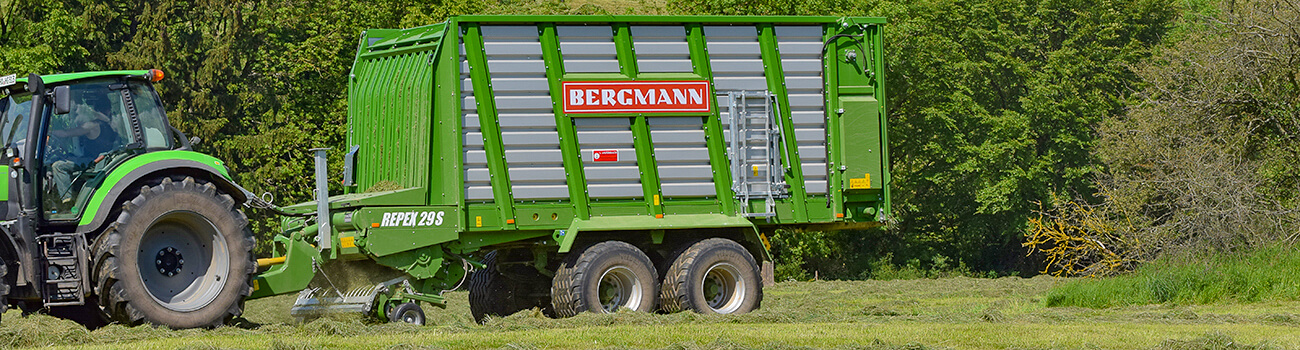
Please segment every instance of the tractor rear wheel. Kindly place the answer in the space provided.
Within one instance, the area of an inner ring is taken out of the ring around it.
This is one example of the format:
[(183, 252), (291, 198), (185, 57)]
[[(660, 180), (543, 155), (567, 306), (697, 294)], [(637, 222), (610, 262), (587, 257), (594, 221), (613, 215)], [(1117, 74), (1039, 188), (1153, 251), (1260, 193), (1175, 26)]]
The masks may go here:
[(95, 291), (104, 312), (115, 321), (129, 325), (148, 323), (177, 329), (220, 326), (242, 313), (244, 298), (249, 294), (256, 265), (252, 251), (255, 245), (247, 219), (230, 196), (219, 192), (213, 184), (186, 177), (181, 181), (165, 178), (155, 185), (143, 187), (135, 198), (122, 204), (120, 215), (95, 242), (94, 273)]
[(8, 303), (7, 297), (10, 289), (7, 277), (8, 268), (4, 260), (0, 257), (0, 315), (7, 311)]
[(669, 313), (690, 310), (705, 314), (736, 314), (748, 312), (759, 307), (762, 297), (761, 279), (755, 259), (744, 247), (734, 241), (723, 238), (711, 238), (693, 244), (679, 254), (666, 272), (661, 288), (660, 301), (662, 310)]
[(637, 247), (621, 241), (606, 241), (591, 246), (579, 252), (571, 252), (556, 272), (552, 284), (552, 305), (557, 316), (570, 317), (585, 311), (610, 313), (625, 308), (635, 311), (648, 312), (654, 310), (658, 293), (657, 273), (650, 259)]

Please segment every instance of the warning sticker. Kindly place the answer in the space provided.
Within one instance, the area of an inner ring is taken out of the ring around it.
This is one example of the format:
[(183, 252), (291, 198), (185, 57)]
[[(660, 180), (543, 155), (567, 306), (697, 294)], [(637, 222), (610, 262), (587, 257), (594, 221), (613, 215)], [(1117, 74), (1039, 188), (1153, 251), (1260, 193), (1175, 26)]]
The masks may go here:
[(868, 173), (862, 178), (850, 178), (849, 183), (849, 189), (871, 189), (871, 183), (870, 174)]
[(593, 150), (592, 153), (592, 160), (595, 162), (615, 162), (619, 161), (619, 154), (618, 150)]
[(711, 98), (709, 81), (598, 81), (562, 82), (564, 101), (563, 109), (565, 113), (675, 113), (690, 112), (707, 113), (711, 112), (710, 98)]

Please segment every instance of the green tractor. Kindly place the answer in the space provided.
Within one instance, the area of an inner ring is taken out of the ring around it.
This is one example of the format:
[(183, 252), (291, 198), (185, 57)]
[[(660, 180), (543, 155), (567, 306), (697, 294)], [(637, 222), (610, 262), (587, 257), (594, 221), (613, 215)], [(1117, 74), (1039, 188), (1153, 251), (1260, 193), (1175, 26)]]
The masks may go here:
[(246, 191), (234, 184), (221, 160), (190, 150), (197, 139), (189, 139), (169, 124), (162, 102), (152, 86), (163, 78), (162, 70), (136, 70), (0, 77), (0, 144), (3, 155), (0, 164), (0, 222), (0, 311), (15, 305), (25, 313), (40, 312), (72, 319), (93, 328), (111, 322), (131, 325), (149, 323), (178, 329), (221, 325), (240, 314), (257, 266), (252, 253), (255, 243), (240, 205), (248, 198)]

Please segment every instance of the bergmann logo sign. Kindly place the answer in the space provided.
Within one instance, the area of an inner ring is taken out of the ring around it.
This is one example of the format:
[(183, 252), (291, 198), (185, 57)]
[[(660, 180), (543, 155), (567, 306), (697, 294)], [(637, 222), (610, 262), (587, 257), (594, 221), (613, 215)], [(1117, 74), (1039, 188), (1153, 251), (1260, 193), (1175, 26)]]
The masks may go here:
[(564, 113), (710, 113), (710, 88), (707, 81), (586, 81), (582, 82), (562, 82), (564, 98)]

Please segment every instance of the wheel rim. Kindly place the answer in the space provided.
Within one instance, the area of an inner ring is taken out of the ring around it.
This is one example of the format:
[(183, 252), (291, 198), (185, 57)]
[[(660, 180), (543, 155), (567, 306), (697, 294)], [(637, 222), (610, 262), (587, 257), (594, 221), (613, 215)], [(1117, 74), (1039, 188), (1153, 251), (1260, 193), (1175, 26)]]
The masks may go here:
[(623, 306), (633, 310), (639, 310), (643, 293), (642, 287), (638, 281), (635, 273), (629, 268), (622, 266), (615, 266), (606, 270), (601, 276), (598, 288), (599, 299), (604, 312), (614, 312)]
[(731, 264), (723, 262), (712, 265), (707, 271), (701, 281), (701, 292), (709, 308), (715, 313), (724, 314), (733, 313), (741, 307), (747, 288), (741, 276), (738, 268)]
[(166, 213), (153, 222), (142, 237), (136, 266), (145, 289), (156, 302), (167, 309), (183, 312), (192, 311), (202, 308), (214, 301), (223, 288), (229, 273), (229, 252), (224, 237), (211, 221), (192, 211), (177, 210)]
[(414, 309), (409, 309), (404, 311), (401, 315), (400, 319), (404, 322), (410, 324), (420, 324), (421, 318)]

